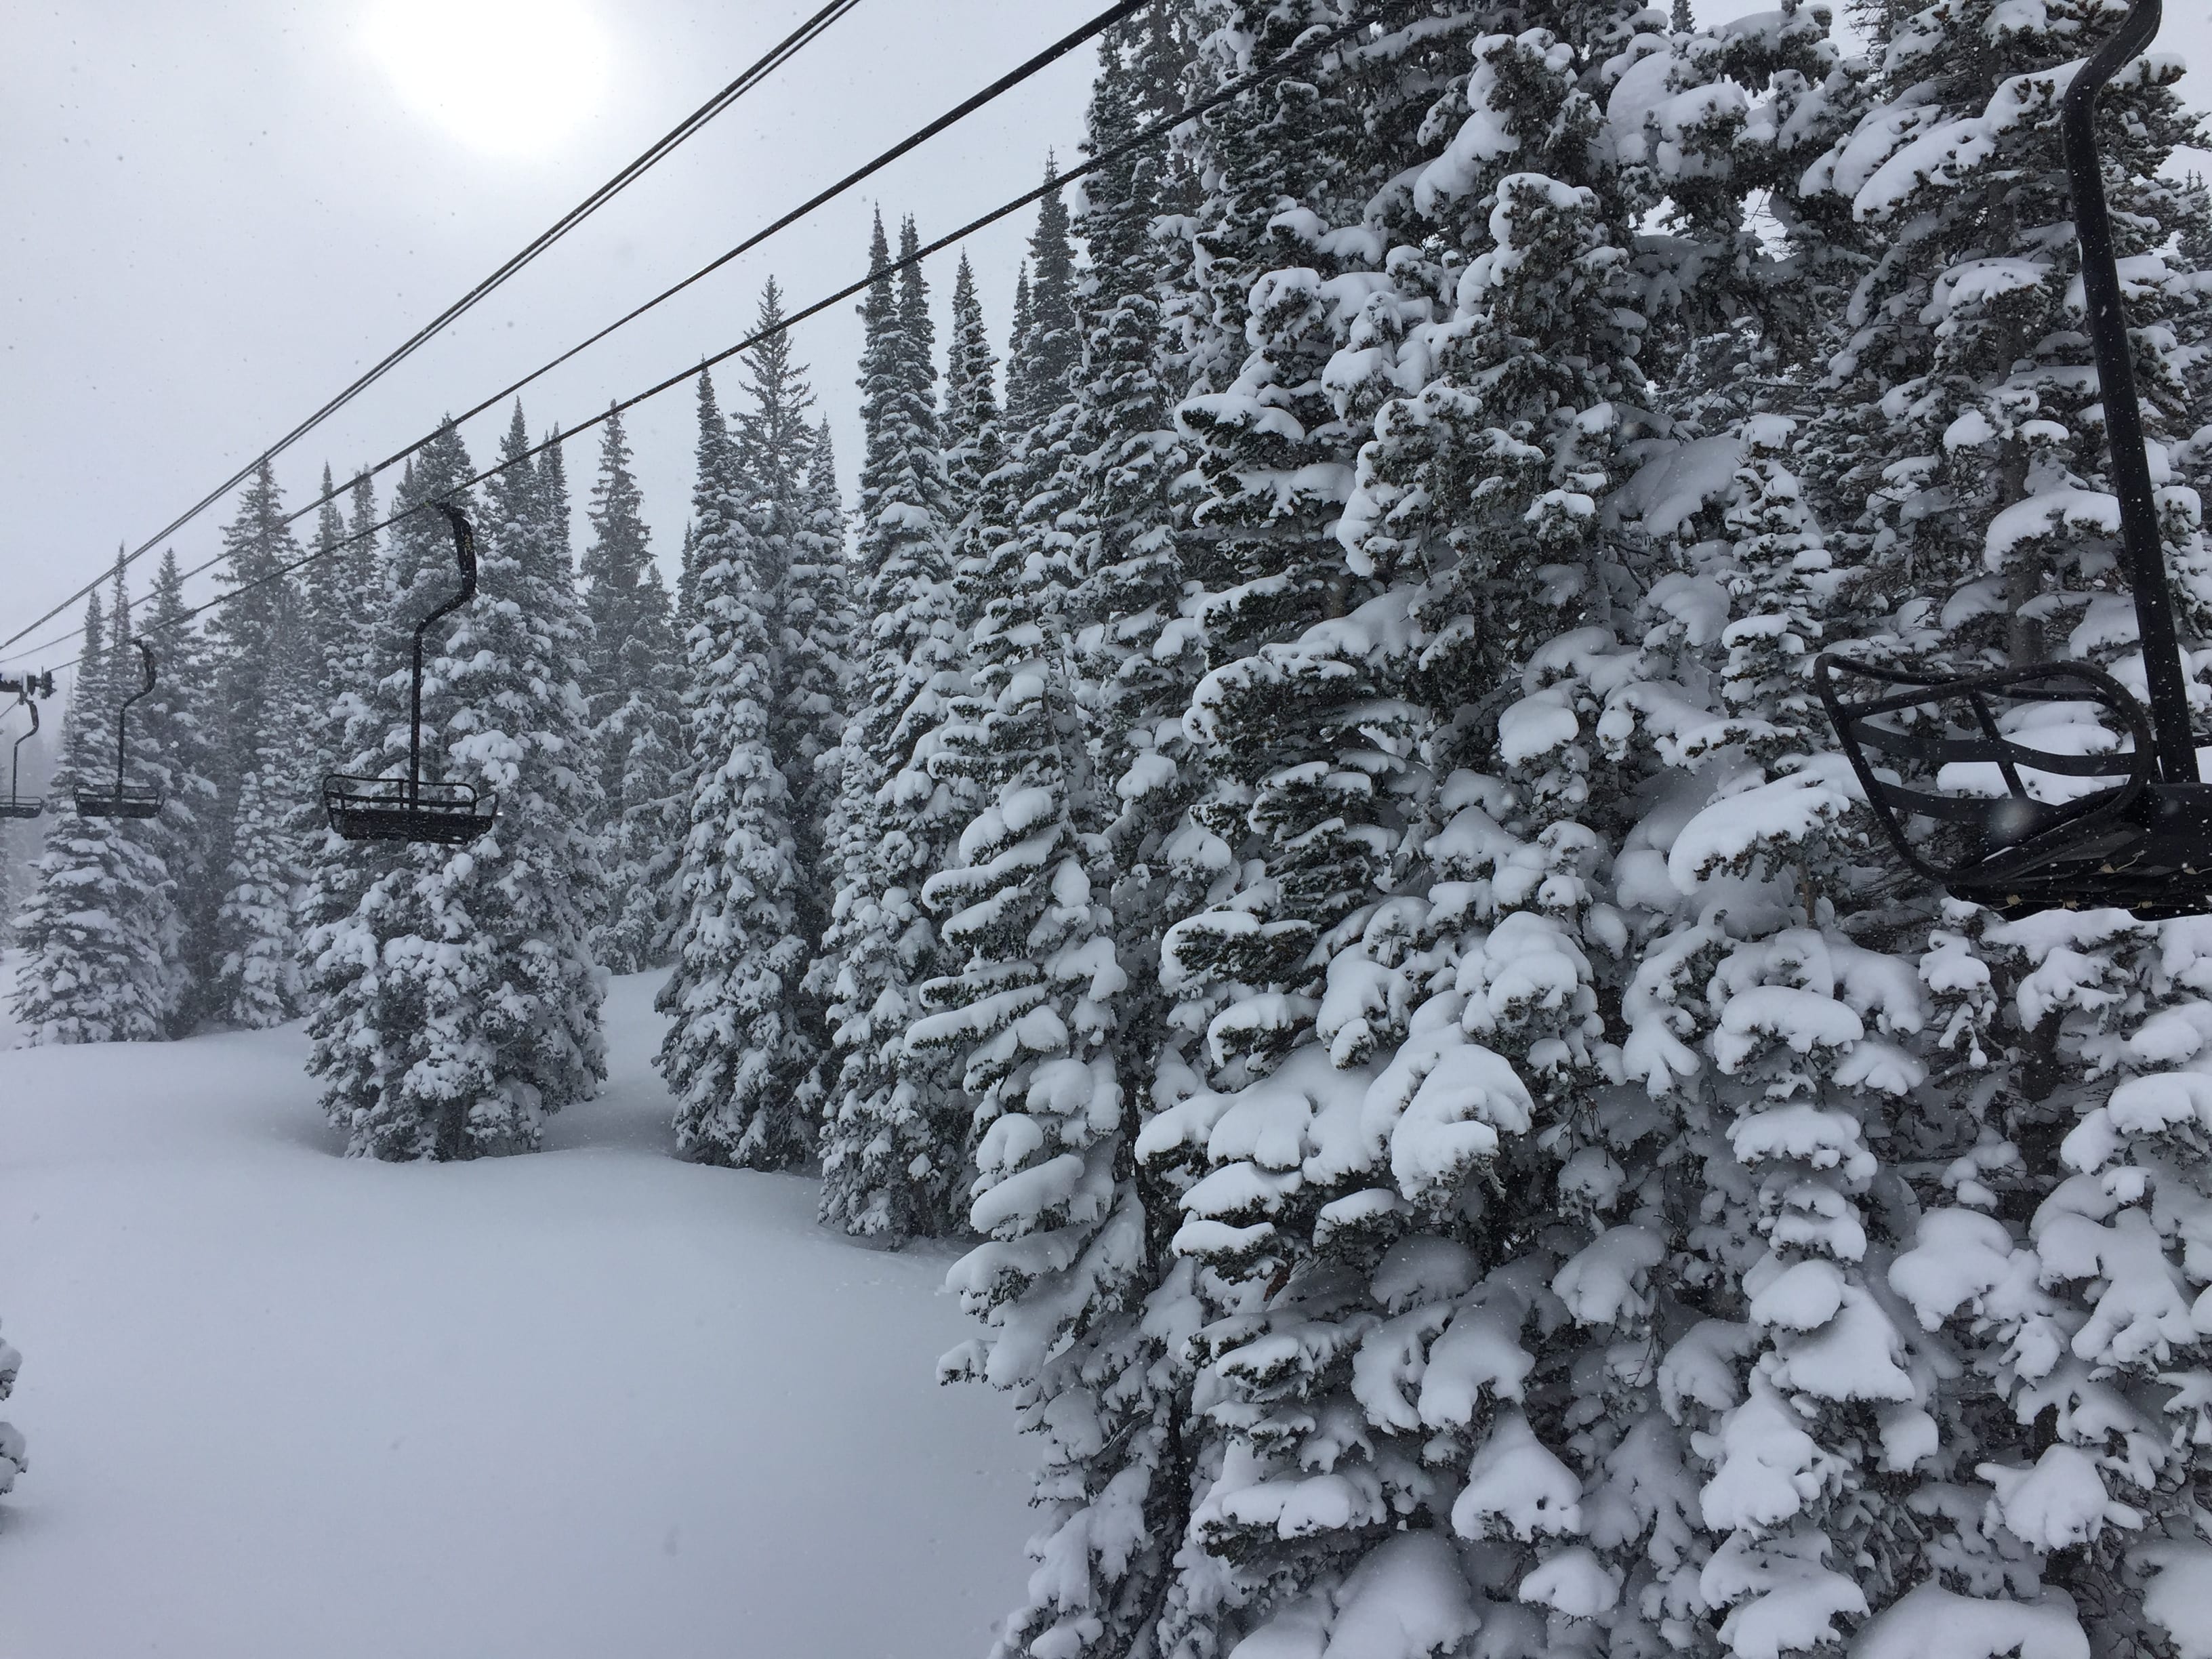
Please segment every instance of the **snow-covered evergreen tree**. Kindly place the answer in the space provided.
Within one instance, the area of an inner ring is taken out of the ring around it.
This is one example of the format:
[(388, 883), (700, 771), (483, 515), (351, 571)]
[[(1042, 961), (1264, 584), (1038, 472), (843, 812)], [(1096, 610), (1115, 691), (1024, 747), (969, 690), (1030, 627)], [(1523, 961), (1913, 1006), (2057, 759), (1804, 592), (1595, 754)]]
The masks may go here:
[[(2177, 1312), (2205, 1281), (2181, 1240), (2207, 1187), (2201, 1152), (2162, 1108), (2194, 1048), (2177, 1036), (2198, 969), (2193, 924), (2142, 927), (2110, 910), (2000, 922), (1927, 893), (1885, 861), (1852, 884), (1856, 929), (1916, 954), (1931, 1010), (1923, 1083), (1893, 1126), (1866, 1255), (1907, 1304), (1911, 1407), (1929, 1419), (1885, 1453), (1912, 1481), (1911, 1522), (1814, 1516), (1890, 1639), (2001, 1644), (2030, 1628), (2097, 1652), (2159, 1652), (2193, 1626), (2175, 1610), (2212, 1583), (2212, 1560), (2180, 1496), (2197, 1460), (2207, 1371)], [(2129, 598), (2114, 574), (2116, 520), (2098, 385), (2080, 315), (2078, 258), (2055, 116), (2072, 67), (2116, 21), (2115, 9), (2056, 3), (2029, 16), (1971, 3), (1877, 18), (1872, 107), (1806, 178), (1868, 237), (1869, 270), (1851, 295), (1802, 448), (1808, 494), (1827, 524), (1826, 551), (1867, 585), (1862, 650), (1960, 665), (2068, 659), (2100, 663), (2141, 689), (2143, 672)], [(2191, 126), (2173, 91), (2179, 64), (2154, 56), (2124, 70), (2100, 96), (2099, 121), (2167, 549), (2187, 631), (2212, 621), (2212, 591), (2195, 493), (2169, 482), (2199, 416), (2183, 339), (2202, 329), (2204, 282), (2186, 252), (2187, 187), (2158, 173)], [(1822, 1451), (1850, 1453), (1855, 1441), (1816, 1423)]]
[(499, 795), (499, 821), (483, 838), (460, 848), (373, 842), (332, 845), (318, 883), (305, 968), (314, 994), (310, 1070), (323, 1081), (325, 1109), (360, 1157), (451, 1159), (535, 1148), (544, 1117), (592, 1092), (605, 1070), (599, 1016), (602, 980), (591, 961), (586, 927), (603, 878), (592, 830), (599, 808), (587, 709), (575, 678), (586, 629), (571, 571), (548, 534), (519, 406), (483, 507), (473, 507), (462, 486), (473, 470), (457, 432), (446, 428), (412, 459), (397, 494), (380, 650), (385, 670), (349, 724), (356, 747), (349, 771), (372, 776), (403, 767), (408, 744), (406, 644), (415, 623), (454, 589), (451, 532), (431, 502), (463, 504), (479, 527), (480, 593), (425, 653), (424, 776)]
[(348, 631), (348, 580), (361, 559), (361, 550), (349, 542), (343, 507), (344, 494), (336, 487), (329, 464), (322, 468), (312, 558), (298, 578), (307, 628), (322, 668), (317, 691), (318, 702), (325, 705), (341, 690), (336, 677), (335, 647)]
[[(962, 792), (928, 771), (939, 728), (963, 683), (951, 580), (949, 519), (926, 284), (917, 265), (891, 275), (889, 247), (878, 217), (870, 253), (877, 275), (861, 311), (867, 327), (860, 374), (867, 442), (860, 474), (854, 711), (841, 744), (841, 784), (833, 847), (839, 886), (826, 943), (838, 1061), (823, 1122), (823, 1215), (853, 1231), (899, 1237), (938, 1234), (957, 1224), (966, 1155), (966, 1115), (951, 1079), (905, 1050), (904, 1031), (921, 1010), (915, 988), (935, 975), (939, 941), (920, 901), (922, 884), (939, 870), (963, 818)], [(919, 246), (912, 220), (902, 226), (902, 257)]]
[(775, 505), (753, 489), (708, 377), (701, 374), (692, 549), (693, 622), (689, 640), (685, 709), (692, 779), (689, 822), (676, 889), (685, 915), (677, 936), (676, 967), (657, 1005), (673, 1017), (656, 1060), (676, 1099), (678, 1147), (697, 1159), (761, 1169), (787, 1168), (807, 1158), (813, 1140), (803, 1087), (817, 1058), (799, 1011), (799, 994), (811, 942), (798, 930), (794, 899), (800, 880), (790, 820), (791, 794), (771, 743), (781, 655), (773, 622), (779, 571), (770, 550)]
[[(1091, 177), (1081, 227), (1091, 259), (1084, 307), (1087, 325), (1075, 426), (1066, 448), (1084, 502), (1074, 557), (1081, 582), (1070, 609), (1100, 782), (1093, 799), (1114, 808), (1097, 828), (1105, 836), (1119, 957), (1133, 983), (1121, 1006), (1124, 1054), (1158, 1056), (1166, 1007), (1158, 985), (1164, 927), (1193, 895), (1175, 893), (1169, 846), (1186, 828), (1199, 769), (1182, 720), (1206, 663), (1184, 602), (1189, 583), (1176, 534), (1170, 485), (1188, 468), (1188, 453), (1172, 424), (1175, 339), (1166, 309), (1182, 251), (1154, 230), (1171, 204), (1161, 192), (1180, 185), (1167, 151), (1139, 152)], [(1179, 39), (1160, 14), (1152, 14), (1109, 40), (1091, 106), (1089, 149), (1107, 152), (1172, 107), (1174, 74), (1159, 61), (1181, 57)], [(1143, 1058), (1141, 1076), (1152, 1075), (1154, 1058)]]
[[(1387, 1616), (1390, 1653), (1546, 1653), (1695, 1651), (1720, 1612), (1758, 1587), (1708, 1579), (1688, 1420), (1751, 1338), (1704, 1330), (1668, 1287), (1700, 1201), (1671, 1185), (1683, 1131), (1662, 1097), (1689, 1058), (1659, 994), (1698, 963), (1643, 946), (1680, 894), (1633, 858), (1668, 767), (1633, 741), (1711, 680), (1678, 684), (1662, 623), (1688, 616), (1698, 649), (1715, 648), (1707, 589), (1668, 581), (1608, 502), (1661, 428), (1638, 351), (1696, 273), (1694, 240), (1638, 234), (1659, 192), (1699, 174), (1711, 111), (1754, 128), (1772, 64), (1717, 92), (1709, 53), (1628, 7), (1577, 2), (1516, 11), (1446, 5), (1209, 117), (1196, 154), (1205, 186), (1185, 361), (1198, 386), (1178, 412), (1203, 481), (1183, 547), (1210, 663), (1186, 726), (1207, 769), (1181, 868), (1212, 889), (1168, 935), (1164, 968), (1194, 1073), (1138, 1142), (1148, 1166), (1188, 1185), (1176, 1243), (1216, 1320), (1197, 1337), (1200, 1493), (1161, 1633), (1169, 1651), (1225, 1652), (1240, 1643), (1358, 1642)], [(1332, 8), (1224, 4), (1207, 52), (1222, 75), (1340, 17)], [(1751, 1162), (1722, 1137), (1716, 1220), (1755, 1214)], [(1672, 146), (1631, 164), (1654, 121)], [(1721, 1639), (1758, 1639), (1752, 1613)]]
[[(841, 745), (849, 714), (857, 625), (848, 549), (848, 534), (829, 422), (825, 418), (812, 434), (802, 526), (795, 540), (799, 556), (788, 575), (787, 623), (796, 638), (795, 659), (787, 669), (786, 705), (790, 759), (786, 765), (793, 795), (793, 832), (803, 875), (799, 915), (810, 939), (818, 941), (827, 931), (836, 881), (830, 850), (842, 769)], [(827, 1053), (826, 1016), (815, 1017)], [(809, 994), (824, 1010), (827, 1000), (810, 989)]]
[(312, 705), (312, 690), (301, 679), (313, 660), (307, 604), (286, 567), (301, 557), (271, 468), (264, 458), (224, 534), (225, 602), (211, 613), (206, 634), (215, 672), (214, 766), (217, 793), (205, 882), (187, 925), (204, 933), (210, 951), (197, 1002), (201, 1013), (222, 1024), (257, 1027), (290, 1017), (283, 963), (295, 949), (290, 896), (307, 879), (302, 819), (291, 809), (308, 781), (313, 760), (297, 742), (297, 721)]
[[(0, 1496), (13, 1489), (15, 1480), (28, 1468), (27, 1443), (22, 1434), (4, 1420), (0, 1420)], [(0, 1403), (3, 1403), (11, 1394), (21, 1364), (21, 1352), (3, 1340), (0, 1340)]]
[[(1160, 1060), (1157, 963), (1166, 887), (1157, 877), (1162, 838), (1187, 797), (1174, 772), (1182, 717), (1197, 669), (1164, 635), (1182, 597), (1165, 492), (1176, 449), (1160, 370), (1166, 343), (1157, 290), (1167, 264), (1151, 235), (1160, 168), (1156, 157), (1113, 165), (1089, 180), (1082, 225), (1091, 267), (1080, 286), (1083, 354), (1061, 410), (1009, 444), (988, 430), (962, 446), (1008, 459), (971, 490), (963, 614), (975, 614), (975, 695), (945, 735), (944, 765), (970, 772), (990, 791), (954, 865), (926, 889), (950, 944), (967, 945), (966, 977), (924, 988), (945, 1009), (909, 1032), (915, 1044), (1019, 1030), (1034, 1007), (1051, 1013), (1012, 1050), (978, 1043), (969, 1062), (982, 1129), (973, 1224), (992, 1235), (954, 1273), (989, 1334), (950, 1364), (1011, 1389), (1024, 1427), (1044, 1442), (1029, 1601), (1007, 1622), (1000, 1652), (1109, 1655), (1147, 1651), (1188, 1512), (1187, 1343), (1197, 1311), (1188, 1271), (1172, 1258), (1173, 1194), (1133, 1158)], [(1107, 37), (1086, 147), (1105, 151), (1158, 112), (1140, 78), (1161, 26), (1157, 17)]]
[(199, 629), (188, 617), (182, 573), (173, 549), (163, 553), (147, 613), (147, 635), (161, 657), (155, 690), (131, 709), (133, 724), (143, 722), (146, 740), (146, 781), (165, 795), (155, 843), (176, 890), (162, 936), (171, 1035), (183, 1036), (207, 1011), (207, 994), (216, 976), (210, 935), (194, 930), (191, 919), (205, 913), (201, 897), (216, 880), (209, 864), (219, 809), (218, 763), (209, 722), (215, 677)]
[[(366, 471), (357, 476), (349, 491), (344, 552), (340, 556), (336, 596), (340, 611), (333, 617), (325, 650), (330, 653), (331, 697), (325, 708), (325, 720), (343, 720), (344, 711), (368, 684), (381, 678), (388, 668), (374, 657), (386, 605), (386, 564), (380, 556), (381, 533), (374, 480)], [(329, 751), (332, 765), (343, 750), (350, 753), (340, 727), (333, 730), (338, 745)]]
[[(1082, 345), (1077, 305), (1078, 273), (1071, 233), (1071, 213), (1063, 191), (1054, 191), (1040, 203), (1038, 224), (1031, 238), (1021, 298), (1016, 307), (1016, 331), (1009, 353), (1005, 416), (1010, 432), (1022, 436), (1034, 432), (1059, 409), (1070, 392)], [(1042, 182), (1049, 187), (1058, 177), (1057, 166), (1048, 158)]]
[(1008, 362), (1006, 387), (1006, 401), (1010, 406), (1015, 397), (1020, 374), (1014, 362), (1029, 337), (1034, 320), (1035, 313), (1028, 262), (1024, 259), (1018, 267), (1008, 339)]
[[(741, 499), (757, 511), (763, 586), (775, 669), (769, 685), (769, 749), (789, 794), (785, 811), (798, 878), (791, 894), (794, 924), (801, 937), (817, 943), (828, 929), (834, 881), (823, 866), (836, 785), (823, 768), (842, 736), (853, 627), (845, 565), (845, 534), (827, 428), (809, 423), (815, 397), (783, 327), (782, 295), (772, 280), (763, 291), (754, 327), (762, 343), (743, 356), (742, 399), (732, 415), (733, 458)], [(830, 1050), (826, 1000), (818, 975), (804, 984), (795, 1009), (806, 1042), (817, 1060)], [(823, 1079), (808, 1079), (806, 1112), (817, 1116)]]
[[(641, 494), (632, 470), (632, 455), (622, 413), (617, 409), (601, 425), (598, 473), (586, 515), (593, 534), (580, 562), (580, 577), (594, 630), (582, 671), (596, 731), (605, 729), (632, 693), (621, 658), (623, 642), (635, 629), (648, 599), (641, 590), (653, 568)], [(610, 804), (618, 791), (622, 748), (618, 744), (600, 757), (600, 782)]]
[(945, 383), (943, 435), (947, 487), (954, 518), (953, 555), (957, 571), (988, 557), (981, 543), (985, 483), (1006, 459), (1006, 445), (995, 385), (995, 363), (971, 265), (964, 252), (957, 272), (951, 302), (951, 330)]
[[(50, 815), (34, 889), (16, 922), (16, 941), (23, 955), (12, 995), (12, 1014), (31, 1044), (154, 1041), (167, 1034), (173, 1002), (163, 947), (173, 920), (174, 886), (161, 858), (159, 824), (108, 817), (82, 817), (68, 805), (76, 789), (94, 793), (114, 788), (118, 758), (116, 714), (121, 700), (143, 684), (140, 653), (131, 647), (131, 613), (120, 559), (107, 604), (96, 591), (88, 600), (81, 655), (52, 788), (58, 810)], [(122, 757), (126, 784), (141, 787), (152, 757), (143, 726), (133, 721)]]
[[(598, 750), (599, 780), (608, 816), (601, 850), (611, 880), (610, 913), (595, 934), (595, 953), (614, 972), (631, 972), (662, 959), (678, 914), (674, 883), (683, 811), (674, 794), (682, 734), (676, 647), (668, 592), (652, 558), (625, 433), (618, 413), (603, 426), (599, 477), (589, 512), (594, 538), (581, 563), (592, 642), (583, 671)], [(556, 443), (539, 463), (549, 532), (566, 544), (567, 489)]]
[(222, 951), (200, 1000), (207, 1015), (222, 1024), (260, 1030), (289, 1020), (299, 1010), (297, 927), (308, 876), (305, 865), (309, 846), (320, 839), (319, 755), (300, 734), (316, 732), (324, 670), (306, 594), (281, 589), (264, 644), (269, 656), (259, 698), (264, 715), (232, 805), (228, 834), (229, 858), (215, 922)]
[[(347, 517), (342, 525), (318, 526), (318, 550), (343, 546), (333, 557), (310, 566), (324, 653), (324, 700), (314, 711), (315, 765), (324, 775), (342, 771), (360, 751), (374, 720), (369, 703), (374, 690), (391, 672), (384, 635), (390, 620), (389, 565), (380, 556), (374, 483), (364, 471), (349, 486)], [(310, 853), (308, 884), (301, 890), (301, 932), (317, 920), (330, 920), (318, 907), (327, 854), (336, 850), (317, 812), (304, 837)]]

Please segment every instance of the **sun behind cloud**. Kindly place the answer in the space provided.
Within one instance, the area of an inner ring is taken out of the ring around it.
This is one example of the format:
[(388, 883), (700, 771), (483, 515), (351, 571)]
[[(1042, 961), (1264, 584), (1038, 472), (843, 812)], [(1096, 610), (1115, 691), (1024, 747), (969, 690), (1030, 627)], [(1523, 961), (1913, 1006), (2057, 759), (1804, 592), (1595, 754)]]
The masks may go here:
[(360, 41), (389, 76), (406, 104), (478, 151), (525, 158), (554, 148), (595, 110), (607, 89), (608, 33), (583, 0), (373, 0), (362, 21)]

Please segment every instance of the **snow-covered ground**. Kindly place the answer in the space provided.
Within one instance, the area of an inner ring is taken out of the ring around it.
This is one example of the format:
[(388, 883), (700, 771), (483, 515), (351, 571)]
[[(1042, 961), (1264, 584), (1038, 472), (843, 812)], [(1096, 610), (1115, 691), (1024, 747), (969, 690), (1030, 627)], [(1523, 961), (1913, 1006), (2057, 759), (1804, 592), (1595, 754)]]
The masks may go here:
[(693, 1167), (668, 1156), (668, 1103), (647, 1062), (659, 1030), (647, 975), (616, 981), (609, 1011), (612, 1079), (601, 1098), (556, 1121), (545, 1154), (456, 1166), (389, 1166), (343, 1159), (313, 1104), (298, 1029), (162, 1044), (0, 1053), (0, 1328), (27, 1356), (9, 1416), (28, 1437), (32, 1468), (0, 1509), (0, 1654), (10, 1659), (977, 1659), (1020, 1584), (1028, 1459), (1002, 1398), (934, 1383), (935, 1356), (966, 1333), (936, 1254), (872, 1254), (813, 1225), (813, 1182)]

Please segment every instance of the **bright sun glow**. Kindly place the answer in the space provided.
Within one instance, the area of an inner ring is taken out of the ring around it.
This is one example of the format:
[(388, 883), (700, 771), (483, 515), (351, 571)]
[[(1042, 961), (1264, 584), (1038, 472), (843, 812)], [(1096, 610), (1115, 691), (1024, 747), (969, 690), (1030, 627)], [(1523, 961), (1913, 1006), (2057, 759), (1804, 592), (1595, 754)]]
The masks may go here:
[(606, 33), (581, 0), (375, 0), (362, 33), (369, 52), (390, 75), (405, 102), (476, 149), (505, 155), (538, 155), (553, 147), (592, 111), (605, 90)]

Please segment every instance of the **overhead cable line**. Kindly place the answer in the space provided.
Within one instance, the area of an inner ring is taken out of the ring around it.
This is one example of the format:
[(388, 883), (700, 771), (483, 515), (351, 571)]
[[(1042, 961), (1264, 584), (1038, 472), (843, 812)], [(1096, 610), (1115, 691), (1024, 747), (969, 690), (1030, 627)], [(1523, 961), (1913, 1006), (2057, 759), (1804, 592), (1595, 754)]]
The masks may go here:
[[(756, 348), (800, 323), (864, 292), (877, 282), (897, 275), (1089, 174), (1143, 149), (1185, 124), (1363, 33), (1399, 9), (1379, 8), (1315, 38), (1171, 114), (1159, 118), (1122, 142), (908, 254), (877, 266), (865, 276), (687, 368), (458, 483), (456, 490), (470, 489), (705, 373), (729, 358)], [(318, 549), (141, 633), (157, 633), (175, 628), (374, 536), (436, 503), (426, 501)], [(56, 644), (82, 634), (81, 627), (49, 642)], [(56, 665), (57, 670), (77, 666), (80, 658)]]
[[(287, 527), (343, 497), (364, 478), (374, 479), (416, 453), (449, 424), (457, 427), (500, 404), (770, 238), (813, 214), (922, 144), (990, 104), (1129, 16), (1156, 3), (1158, 0), (1121, 0), (851, 173), (580, 342), (401, 449), (307, 503), (279, 521)], [(104, 575), (31, 625), (35, 629), (107, 578)], [(221, 552), (184, 573), (183, 580), (204, 574), (231, 556)], [(43, 645), (0, 659), (4, 662), (36, 655)], [(0, 646), (12, 644), (31, 630), (27, 629)]]
[[(352, 400), (509, 279), (718, 115), (756, 87), (860, 3), (860, 0), (831, 0), (754, 64), (498, 268), (339, 392), (226, 480), (125, 556), (121, 562), (125, 567), (155, 547)], [(105, 573), (1, 642), (0, 649), (15, 643), (64, 611), (109, 578)]]

